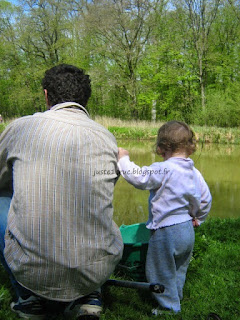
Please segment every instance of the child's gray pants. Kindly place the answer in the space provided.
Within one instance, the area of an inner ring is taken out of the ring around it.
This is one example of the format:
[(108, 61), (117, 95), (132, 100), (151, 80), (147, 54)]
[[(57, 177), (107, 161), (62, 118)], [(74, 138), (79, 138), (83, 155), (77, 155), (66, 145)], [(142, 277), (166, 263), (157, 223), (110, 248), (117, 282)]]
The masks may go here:
[(192, 221), (186, 221), (188, 222), (181, 223), (167, 227), (160, 228), (153, 232), (149, 242), (146, 264), (146, 276), (149, 283), (159, 283), (165, 286), (165, 291), (161, 294), (153, 294), (158, 303), (160, 308), (166, 308), (178, 313), (181, 310), (180, 301), (182, 299), (183, 291), (187, 270), (194, 246), (195, 236)]

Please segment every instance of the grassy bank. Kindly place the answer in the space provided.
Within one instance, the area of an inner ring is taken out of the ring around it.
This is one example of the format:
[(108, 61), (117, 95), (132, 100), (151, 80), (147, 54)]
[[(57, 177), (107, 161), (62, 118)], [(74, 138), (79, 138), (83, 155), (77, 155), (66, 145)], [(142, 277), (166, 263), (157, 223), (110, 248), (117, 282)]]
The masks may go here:
[[(158, 128), (164, 123), (162, 122), (136, 121), (132, 120), (130, 121), (105, 117), (100, 117), (96, 116), (94, 120), (101, 124), (109, 130), (118, 139), (130, 139), (147, 140), (156, 139)], [(207, 127), (193, 126), (192, 127), (196, 135), (197, 142), (211, 143), (234, 144), (240, 144), (240, 128), (229, 128)], [(5, 122), (0, 124), (0, 134), (6, 126), (10, 121)]]
[[(96, 117), (95, 120), (104, 126), (110, 131), (114, 134), (117, 139), (155, 139), (159, 128), (164, 122), (135, 121), (126, 121), (118, 119), (114, 119), (105, 117)], [(193, 126), (190, 127), (194, 130), (198, 142), (212, 143), (233, 144), (240, 144), (240, 128), (229, 128), (207, 127)]]
[[(240, 251), (240, 219), (210, 219), (196, 230), (196, 241), (193, 258), (189, 267), (186, 284), (184, 290), (184, 297), (182, 303), (182, 311), (180, 315), (165, 317), (162, 319), (191, 320), (206, 320), (209, 313), (213, 312), (217, 314), (224, 320), (240, 320), (240, 285), (239, 287), (240, 273), (239, 257)], [(154, 305), (148, 294), (127, 289), (123, 289), (110, 287), (106, 300), (106, 309), (102, 319), (111, 320), (134, 320), (138, 319), (147, 320), (154, 319), (151, 315), (151, 310)]]
[[(189, 267), (186, 284), (184, 290), (184, 297), (182, 301), (182, 311), (180, 315), (164, 317), (163, 319), (168, 320), (174, 319), (178, 320), (182, 319), (187, 320), (207, 320), (208, 313), (213, 312), (219, 315), (222, 320), (240, 320), (240, 266), (239, 262), (240, 250), (240, 219), (211, 219), (207, 220), (201, 227), (196, 230), (196, 241), (193, 258)], [(101, 316), (101, 320), (149, 320), (154, 318), (151, 315), (151, 310), (155, 305), (148, 292), (138, 291), (134, 289), (130, 289), (115, 287), (108, 287), (103, 290), (104, 296), (104, 310)], [(0, 268), (0, 281), (1, 285), (0, 294), (1, 303), (0, 320), (14, 320), (18, 318), (9, 310), (9, 304), (12, 298), (10, 287), (7, 277), (4, 271)], [(53, 319), (63, 319), (60, 315)]]

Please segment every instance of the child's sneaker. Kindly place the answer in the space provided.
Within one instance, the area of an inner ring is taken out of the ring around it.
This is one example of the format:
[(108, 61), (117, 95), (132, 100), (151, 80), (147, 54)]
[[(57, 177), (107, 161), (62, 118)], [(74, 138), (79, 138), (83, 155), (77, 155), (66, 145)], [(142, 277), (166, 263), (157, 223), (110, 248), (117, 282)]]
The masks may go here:
[(87, 296), (85, 296), (74, 301), (68, 305), (64, 312), (66, 319), (73, 319), (78, 320), (83, 319), (96, 320), (100, 318), (101, 310), (102, 312), (102, 307), (101, 294), (98, 292), (93, 292), (93, 293)]
[(19, 297), (19, 298), (17, 302), (12, 302), (10, 306), (13, 312), (17, 313), (19, 317), (24, 319), (39, 320), (45, 319), (46, 315), (45, 305), (45, 301), (39, 297), (35, 296), (30, 296), (25, 298)]
[(152, 315), (155, 316), (166, 316), (170, 315), (168, 316), (176, 315), (176, 314), (173, 310), (167, 309), (161, 309), (155, 308), (157, 309), (152, 309)]

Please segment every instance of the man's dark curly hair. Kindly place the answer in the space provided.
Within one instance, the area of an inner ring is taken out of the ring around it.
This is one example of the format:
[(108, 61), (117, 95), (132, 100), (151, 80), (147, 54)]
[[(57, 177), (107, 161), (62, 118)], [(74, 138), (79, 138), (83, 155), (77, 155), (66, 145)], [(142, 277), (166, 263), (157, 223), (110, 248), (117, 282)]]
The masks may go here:
[(80, 104), (85, 107), (91, 95), (91, 81), (88, 75), (85, 74), (83, 70), (71, 65), (65, 64), (61, 64), (50, 69), (45, 72), (45, 76), (42, 81), (43, 89), (47, 90), (49, 104), (52, 106), (59, 103), (66, 102), (76, 102)]
[(163, 152), (169, 151), (174, 152), (182, 150), (186, 150), (189, 155), (195, 152), (196, 148), (196, 141), (194, 132), (190, 128), (185, 122), (179, 121), (169, 121), (159, 128), (156, 146), (156, 152), (159, 154), (158, 146)]

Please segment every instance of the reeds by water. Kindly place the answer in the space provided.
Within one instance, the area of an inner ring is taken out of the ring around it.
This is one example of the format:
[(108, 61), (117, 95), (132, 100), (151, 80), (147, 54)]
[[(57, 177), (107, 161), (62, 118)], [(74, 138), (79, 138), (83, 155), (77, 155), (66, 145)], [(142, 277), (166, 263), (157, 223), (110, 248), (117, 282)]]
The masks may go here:
[[(125, 120), (113, 118), (102, 116), (97, 116), (93, 119), (108, 129), (118, 139), (127, 139), (148, 140), (152, 140), (156, 139), (159, 127), (165, 122), (158, 121), (134, 120)], [(201, 126), (190, 125), (196, 134), (196, 138), (197, 142), (204, 143), (234, 144), (240, 144), (240, 128), (226, 128)], [(0, 123), (0, 133), (4, 130), (7, 125), (12, 119), (6, 122)]]
[[(156, 139), (158, 130), (163, 123), (159, 121), (155, 122), (149, 121), (124, 120), (105, 117), (96, 117), (95, 121), (101, 124), (114, 134), (117, 139), (139, 139), (145, 140), (152, 139)], [(240, 128), (225, 128), (201, 126), (190, 125), (196, 134), (196, 138), (197, 142), (211, 143), (230, 144), (240, 144)]]

